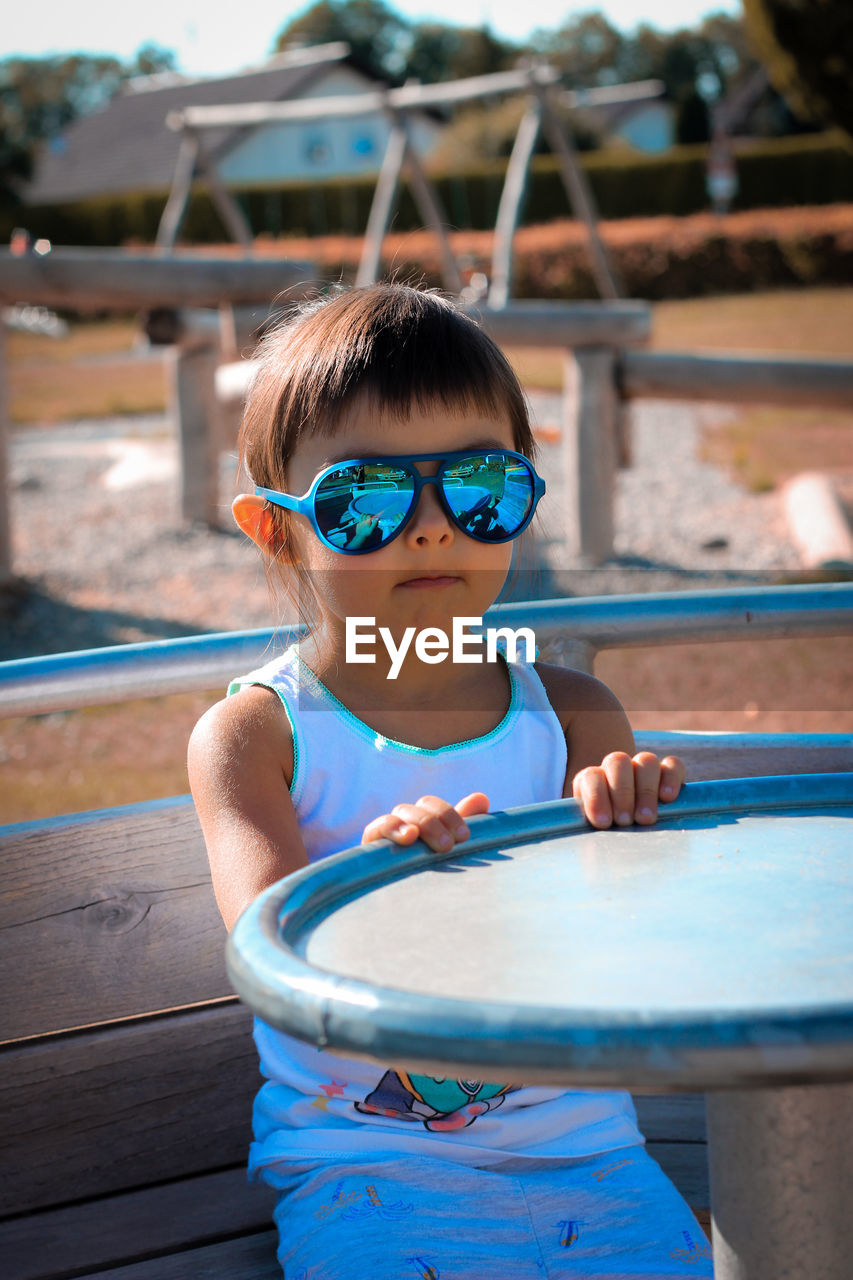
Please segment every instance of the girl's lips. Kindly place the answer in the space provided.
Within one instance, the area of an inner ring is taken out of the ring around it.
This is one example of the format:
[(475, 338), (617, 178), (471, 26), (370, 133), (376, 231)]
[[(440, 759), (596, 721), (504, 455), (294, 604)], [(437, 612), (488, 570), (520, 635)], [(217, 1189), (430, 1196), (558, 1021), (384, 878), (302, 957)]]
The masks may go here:
[(456, 584), (461, 580), (457, 577), (446, 575), (424, 575), (426, 576), (415, 577), (397, 584), (404, 588), (427, 589), (425, 590), (445, 588)]

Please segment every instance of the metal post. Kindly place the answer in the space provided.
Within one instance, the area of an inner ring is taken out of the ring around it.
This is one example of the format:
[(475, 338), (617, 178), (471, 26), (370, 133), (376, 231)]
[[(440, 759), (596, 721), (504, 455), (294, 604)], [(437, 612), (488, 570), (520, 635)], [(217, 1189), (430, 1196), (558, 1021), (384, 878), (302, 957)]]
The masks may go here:
[(848, 1280), (853, 1256), (853, 1214), (849, 1205), (853, 1181), (853, 1083), (713, 1092), (707, 1098), (714, 1266), (715, 1280)]

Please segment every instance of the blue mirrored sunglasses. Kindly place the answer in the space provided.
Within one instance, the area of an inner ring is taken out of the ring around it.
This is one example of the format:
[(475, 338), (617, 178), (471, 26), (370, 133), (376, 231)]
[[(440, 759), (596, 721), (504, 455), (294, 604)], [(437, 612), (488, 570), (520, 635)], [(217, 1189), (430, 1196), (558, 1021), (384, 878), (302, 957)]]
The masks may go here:
[[(415, 511), (423, 487), (434, 483), (442, 506), (452, 523), (469, 537), (485, 543), (502, 543), (516, 538), (527, 527), (546, 486), (525, 455), (507, 450), (483, 450), (357, 459), (340, 462), (319, 472), (308, 492), (300, 497), (256, 485), (255, 494), (278, 506), (306, 516), (320, 540), (340, 554), (363, 554), (387, 545), (403, 531)], [(441, 461), (435, 475), (422, 476), (415, 462)]]

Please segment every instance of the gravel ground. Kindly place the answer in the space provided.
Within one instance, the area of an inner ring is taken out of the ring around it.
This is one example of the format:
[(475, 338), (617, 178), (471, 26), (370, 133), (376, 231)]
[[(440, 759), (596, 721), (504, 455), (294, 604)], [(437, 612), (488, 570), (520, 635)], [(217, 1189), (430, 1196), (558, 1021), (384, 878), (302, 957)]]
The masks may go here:
[[(14, 567), (21, 584), (0, 598), (0, 659), (269, 624), (274, 619), (262, 568), (253, 547), (237, 532), (182, 527), (178, 510), (177, 452), (173, 428), (166, 418), (131, 418), (20, 430), (10, 442)], [(703, 425), (722, 420), (729, 411), (719, 406), (643, 401), (632, 407), (633, 466), (618, 475), (615, 557), (600, 569), (585, 570), (572, 563), (562, 542), (554, 534), (562, 494), (554, 445), (543, 444), (541, 468), (550, 487), (541, 507), (545, 532), (531, 547), (512, 593), (516, 598), (676, 589), (777, 581), (801, 569), (797, 551), (789, 540), (778, 494), (748, 495), (717, 468), (698, 459), (698, 440)], [(559, 400), (551, 396), (534, 396), (534, 413), (545, 427), (559, 419)], [(224, 456), (221, 486), (224, 528), (234, 487), (234, 461)]]

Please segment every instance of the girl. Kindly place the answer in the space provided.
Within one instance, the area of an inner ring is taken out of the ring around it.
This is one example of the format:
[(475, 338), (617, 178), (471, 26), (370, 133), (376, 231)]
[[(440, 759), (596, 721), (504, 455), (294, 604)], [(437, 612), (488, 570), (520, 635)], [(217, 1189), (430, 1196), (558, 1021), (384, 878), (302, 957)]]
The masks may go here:
[[(682, 762), (635, 751), (630, 726), (615, 696), (589, 675), (536, 663), (429, 661), (429, 648), (410, 645), (389, 679), (407, 634), (451, 635), (454, 619), (482, 617), (505, 583), (513, 542), (529, 523), (544, 487), (532, 465), (534, 445), (523, 394), (503, 354), (472, 321), (439, 296), (398, 285), (380, 285), (315, 302), (267, 340), (243, 421), (240, 452), (255, 489), (234, 500), (234, 518), (281, 574), (309, 624), (305, 640), (232, 684), (229, 697), (202, 717), (189, 745), (190, 778), (210, 857), (214, 890), (227, 927), (261, 890), (302, 865), (349, 846), (382, 838), (445, 850), (466, 839), (471, 815), (574, 794), (595, 827), (655, 822), (658, 802), (675, 797), (683, 780)], [(255, 1036), (266, 1081), (256, 1099), (250, 1173), (278, 1189), (279, 1257), (287, 1277), (358, 1280), (414, 1275), (471, 1280), (486, 1277), (711, 1275), (707, 1244), (688, 1208), (643, 1148), (629, 1095), (413, 1076), (325, 1054), (256, 1021)], [(346, 647), (350, 618), (386, 637), (367, 663)]]

